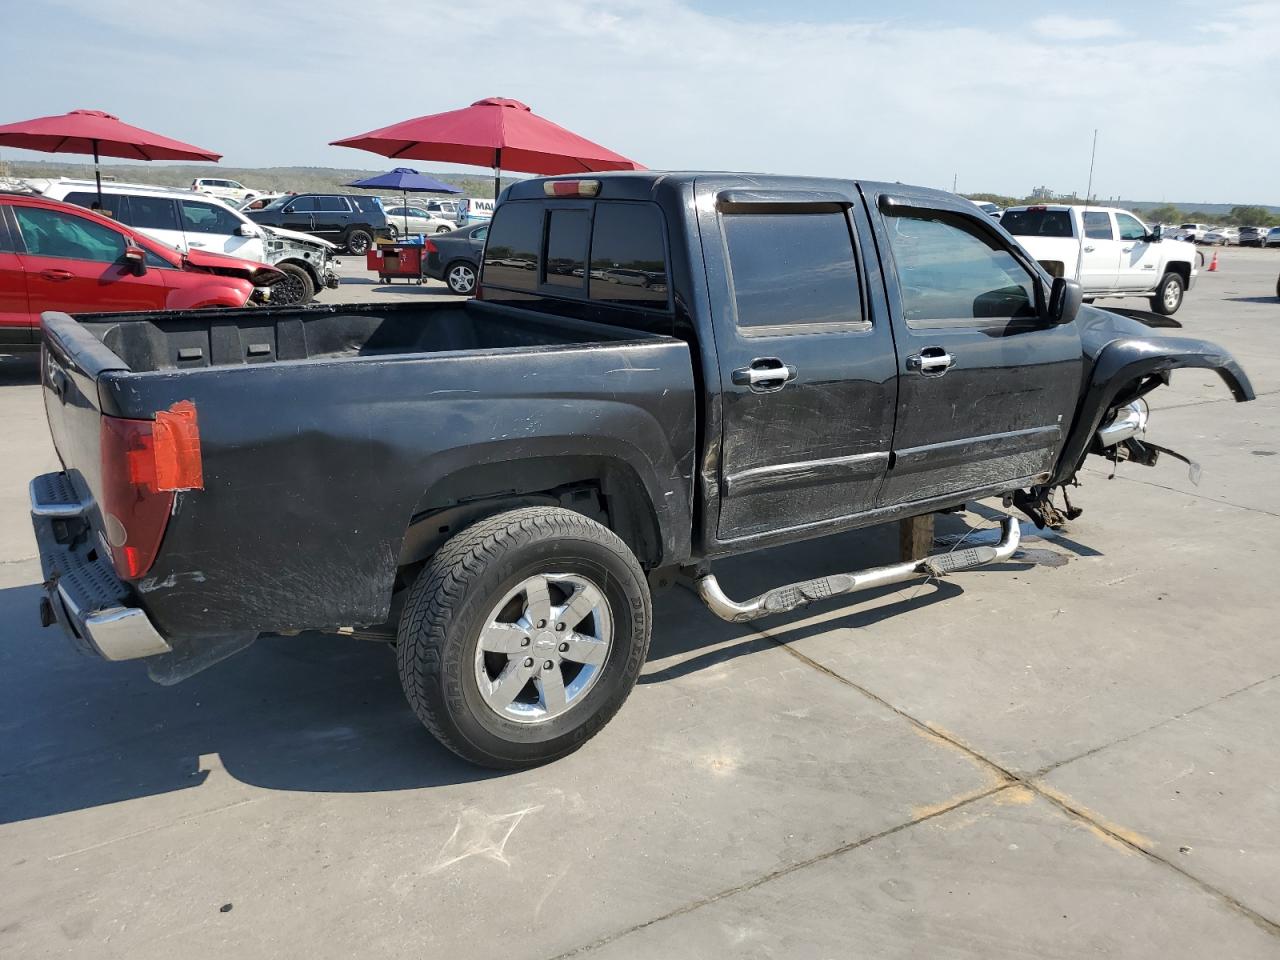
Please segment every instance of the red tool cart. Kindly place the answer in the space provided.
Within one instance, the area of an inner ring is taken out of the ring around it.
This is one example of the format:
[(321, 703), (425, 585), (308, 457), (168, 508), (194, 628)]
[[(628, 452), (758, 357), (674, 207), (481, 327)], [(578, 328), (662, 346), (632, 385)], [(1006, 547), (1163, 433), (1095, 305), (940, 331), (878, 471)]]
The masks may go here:
[(396, 278), (403, 278), (419, 284), (423, 283), (422, 260), (425, 247), (422, 243), (401, 242), (381, 242), (370, 248), (367, 254), (367, 267), (370, 271), (377, 272), (381, 281), (388, 282)]

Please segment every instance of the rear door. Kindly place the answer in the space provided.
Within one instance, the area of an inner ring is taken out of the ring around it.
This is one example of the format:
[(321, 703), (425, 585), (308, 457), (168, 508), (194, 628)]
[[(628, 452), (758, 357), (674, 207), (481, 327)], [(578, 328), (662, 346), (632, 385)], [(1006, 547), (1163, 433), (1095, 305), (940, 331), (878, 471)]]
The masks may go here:
[(62, 211), (39, 207), (15, 206), (13, 210), (23, 252), (17, 255), (25, 270), (30, 309), (37, 314), (48, 309), (68, 312), (104, 312), (164, 309), (167, 289), (158, 270), (150, 270), (139, 278), (126, 267), (123, 257), (126, 245), (124, 234), (102, 224)]
[(342, 235), (352, 221), (351, 208), (346, 197), (330, 195), (316, 196), (316, 209), (314, 215), (314, 227), (312, 233), (333, 241)]
[(696, 185), (699, 224), (711, 295), (722, 404), (717, 535), (720, 542), (750, 540), (783, 530), (832, 524), (873, 507), (889, 461), (896, 393), (894, 350), (878, 272), (865, 276), (865, 251), (873, 248), (867, 221), (852, 183), (833, 191), (830, 181), (814, 181), (815, 190), (797, 189), (793, 180), (769, 190), (767, 181), (704, 177)]
[(1083, 225), (1083, 243), (1079, 281), (1086, 291), (1108, 292), (1117, 287), (1120, 261), (1120, 245), (1116, 239), (1111, 214), (1106, 211), (1086, 211), (1082, 213)]
[(1025, 255), (979, 213), (932, 194), (913, 194), (882, 186), (866, 190), (883, 257), (897, 349), (899, 385), (892, 463), (877, 503), (889, 507), (1003, 486), (1024, 486), (1046, 478), (1064, 442), (1083, 376), (1081, 345), (1075, 324), (1051, 325), (1042, 319), (1047, 291)]

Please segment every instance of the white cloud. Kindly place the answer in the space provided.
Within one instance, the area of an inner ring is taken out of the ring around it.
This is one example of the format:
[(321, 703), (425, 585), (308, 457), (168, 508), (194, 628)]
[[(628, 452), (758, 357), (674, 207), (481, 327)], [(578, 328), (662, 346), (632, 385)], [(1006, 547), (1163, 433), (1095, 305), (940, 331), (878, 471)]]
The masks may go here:
[(1031, 23), (1033, 31), (1046, 39), (1075, 40), (1084, 40), (1108, 38), (1121, 36), (1124, 32), (1120, 25), (1114, 20), (1097, 18), (1081, 18), (1059, 15), (1041, 17)]
[[(252, 22), (255, 28), (232, 42), (213, 31), (174, 30), (171, 15), (120, 18), (95, 0), (66, 0), (63, 11), (30, 16), (30, 25), (9, 23), (22, 38), (0, 65), (0, 83), (10, 91), (5, 120), (85, 106), (105, 108), (134, 123), (226, 152), (228, 164), (379, 165), (375, 155), (324, 146), (330, 140), (493, 95), (515, 97), (557, 122), (657, 169), (743, 169), (885, 179), (948, 186), (957, 173), (961, 189), (1023, 192), (1038, 184), (1084, 191), (1092, 128), (1101, 128), (1095, 190), (1104, 197), (1277, 202), (1274, 167), (1280, 136), (1268, 120), (1280, 114), (1280, 85), (1257, 83), (1280, 68), (1280, 3), (1220, 4), (1200, 15), (1184, 7), (1179, 30), (1099, 34), (1105, 21), (1063, 20), (1078, 31), (1068, 44), (1057, 17), (992, 29), (902, 20), (765, 23), (701, 13), (680, 0), (546, 0), (535, 7), (505, 0), (473, 0), (464, 7), (374, 0), (316, 15), (313, 0), (182, 0), (182, 23)], [(1248, 142), (1251, 149), (1220, 153), (1210, 170), (1189, 144)], [(1234, 34), (1206, 33), (1196, 28), (1210, 22), (1239, 24)], [(376, 64), (366, 58), (370, 37), (387, 40)], [(306, 56), (296, 56), (298, 37), (305, 37)], [(1250, 72), (1224, 68), (1246, 61)]]

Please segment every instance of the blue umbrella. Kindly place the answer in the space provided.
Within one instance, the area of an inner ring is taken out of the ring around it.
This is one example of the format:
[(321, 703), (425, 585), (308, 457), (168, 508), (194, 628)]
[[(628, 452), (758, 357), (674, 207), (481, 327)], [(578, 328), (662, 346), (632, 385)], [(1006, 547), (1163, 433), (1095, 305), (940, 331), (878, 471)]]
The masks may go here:
[[(350, 182), (348, 186), (370, 189), (397, 190), (404, 194), (407, 208), (407, 192), (454, 194), (463, 193), (460, 189), (409, 168), (400, 167), (369, 178)], [(407, 236), (407, 213), (404, 222)]]

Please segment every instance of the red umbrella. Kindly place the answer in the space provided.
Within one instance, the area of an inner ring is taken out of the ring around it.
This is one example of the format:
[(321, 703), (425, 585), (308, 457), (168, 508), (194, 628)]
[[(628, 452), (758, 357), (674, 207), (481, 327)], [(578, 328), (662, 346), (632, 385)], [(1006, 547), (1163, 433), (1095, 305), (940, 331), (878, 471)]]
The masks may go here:
[(115, 116), (97, 110), (74, 110), (65, 114), (34, 119), (0, 126), (0, 145), (46, 152), (93, 154), (100, 206), (102, 201), (99, 155), (142, 160), (202, 160), (215, 162), (222, 158), (219, 154), (123, 123)]
[(492, 167), (495, 171), (495, 199), (498, 194), (501, 168), (539, 174), (554, 174), (589, 171), (646, 169), (643, 166), (533, 113), (528, 106), (516, 100), (492, 97), (479, 100), (467, 108), (412, 119), (343, 140), (333, 141), (332, 145), (353, 147), (396, 159), (434, 160)]

